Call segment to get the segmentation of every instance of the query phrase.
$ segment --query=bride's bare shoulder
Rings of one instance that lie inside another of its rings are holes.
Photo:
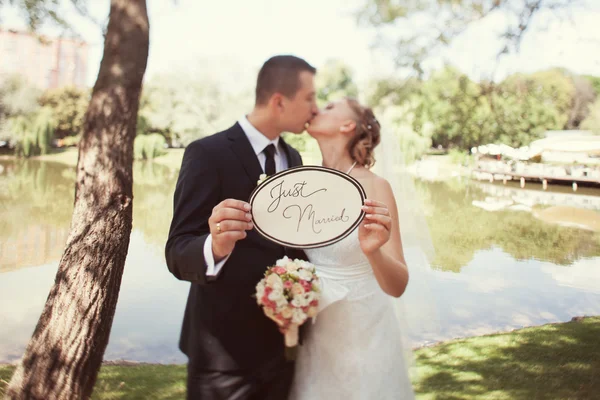
[[[363,182],[363,185],[369,186],[368,191],[375,195],[386,197],[392,194],[392,190],[390,185],[388,181],[384,178],[378,175],[370,170],[365,168],[360,168],[360,175],[357,174],[357,179]]]

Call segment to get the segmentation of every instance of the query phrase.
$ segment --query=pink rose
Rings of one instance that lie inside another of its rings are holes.
[[[278,266],[273,268],[273,271],[279,275],[282,275],[286,273],[288,271],[284,268]]]
[[[284,288],[287,289],[291,289],[293,286],[293,282],[291,281],[285,281],[284,284]]]
[[[261,301],[264,307],[267,307],[272,309],[275,310],[277,305],[276,304],[275,302],[269,299],[267,294],[265,293],[262,298]]]
[[[318,300],[313,300],[310,304],[311,307],[317,307],[318,305]]]
[[[306,292],[310,292],[312,289],[312,284],[309,282],[304,280],[300,280],[300,284],[301,284],[305,291]]]

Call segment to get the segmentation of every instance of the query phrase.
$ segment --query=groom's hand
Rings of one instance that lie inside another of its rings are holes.
[[[214,209],[208,221],[212,238],[212,249],[215,262],[218,262],[230,254],[233,250],[236,242],[246,237],[246,230],[253,229],[252,218],[250,212],[251,206],[247,203],[239,200],[231,199],[226,199],[217,205]]]

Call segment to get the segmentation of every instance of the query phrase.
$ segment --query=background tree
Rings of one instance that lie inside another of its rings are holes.
[[[339,60],[328,60],[319,70],[316,76],[317,100],[320,106],[324,106],[327,102],[336,100],[347,96],[354,97],[358,97],[358,89],[353,77],[353,73],[349,66]]]
[[[597,97],[596,91],[590,80],[581,76],[573,76],[572,79],[575,91],[574,91],[571,108],[569,115],[569,118],[565,127],[567,129],[578,129],[583,121],[586,119],[590,112],[590,106],[593,104]]]
[[[600,77],[589,75],[584,75],[583,77],[588,80],[594,89],[594,92],[595,90],[597,96],[600,96]]]
[[[55,122],[53,118],[52,111],[48,108],[43,108],[34,115],[13,117],[9,122],[10,130],[15,140],[15,152],[17,156],[24,157],[48,154],[54,135],[54,128]]]
[[[496,87],[492,95],[493,117],[496,124],[496,132],[492,137],[494,141],[517,147],[528,145],[531,141],[541,138],[546,130],[559,130],[564,129],[569,119],[574,101],[575,89],[572,79],[559,70],[551,70],[528,74],[517,74],[510,76]]]
[[[144,87],[143,104],[139,115],[145,119],[147,126],[147,133],[152,132],[163,134],[171,146],[178,147],[188,144],[192,141],[225,129],[252,105],[251,92],[242,90],[234,94],[230,91],[225,90],[220,84],[221,80],[201,75],[190,75],[178,72],[170,74],[163,74],[155,77]]]
[[[58,270],[55,281],[33,335],[8,387],[6,396],[10,399],[87,399],[91,395],[108,341],[118,297],[132,224],[132,176],[133,146],[142,81],[147,62],[149,43],[149,25],[145,0],[111,0],[109,19],[105,39],[104,54],[85,119],[78,160],[74,210],[69,237]],[[29,13],[31,21],[36,21],[38,11],[49,13],[59,2],[55,0],[25,0],[13,2]]]
[[[433,147],[454,148],[467,151],[474,146],[494,142],[519,147],[539,138],[548,130],[579,128],[579,120],[589,113],[590,100],[593,96],[590,85],[580,77],[559,69],[555,69],[528,74],[515,74],[498,83],[486,81],[476,82],[453,67],[446,67],[441,70],[435,71],[425,80],[410,78],[403,81],[393,79],[389,85],[384,81],[377,81],[371,95],[379,107],[400,106],[404,115],[403,121],[410,121],[414,133],[426,138],[431,138]]]
[[[582,122],[581,127],[583,129],[589,130],[596,134],[600,134],[600,97],[589,107],[589,114],[586,119]]]
[[[593,7],[592,3],[584,0],[391,0],[366,0],[358,13],[359,21],[377,28],[380,45],[392,54],[391,58],[399,69],[413,78],[401,80],[392,79],[392,85],[382,79],[373,94],[376,101],[394,96],[394,104],[410,103],[415,114],[413,119],[414,131],[420,134],[421,124],[434,124],[433,145],[454,146],[467,150],[471,146],[493,141],[501,142],[514,146],[525,145],[537,138],[547,129],[577,129],[589,113],[589,105],[595,100],[591,88],[600,83],[592,77],[585,77],[590,83],[565,71],[554,70],[510,77],[500,84],[486,81],[474,82],[459,72],[446,70],[446,76],[431,69],[433,65],[444,58],[444,52],[456,39],[479,21],[488,18],[502,17],[505,22],[499,34],[498,56],[519,51],[522,40],[529,32],[544,28],[536,20],[555,21],[567,19],[570,13],[578,8]],[[457,80],[453,83],[448,79],[453,74]],[[415,95],[420,101],[414,101]]]
[[[506,24],[499,35],[500,42],[499,55],[518,51],[522,40],[535,24],[536,18],[542,14],[551,19],[567,19],[571,11],[576,7],[584,7],[590,4],[584,0],[436,0],[367,0],[357,15],[360,21],[380,29],[382,45],[392,49],[396,63],[400,67],[409,68],[422,77],[425,72],[425,64],[429,60],[440,55],[444,49],[476,22],[497,14],[504,17]]]
[[[416,132],[422,132],[424,126],[428,123],[433,127],[432,135],[433,146],[441,145],[445,148],[454,147],[469,149],[474,145],[488,141],[496,127],[491,116],[491,109],[487,97],[482,95],[482,88],[456,69],[448,67],[433,74],[430,79],[424,82],[420,90],[417,107],[415,113],[417,117],[414,124]]]
[[[81,89],[76,87],[67,86],[62,88],[52,89],[44,92],[39,99],[39,102],[42,107],[49,107],[52,111],[56,123],[55,128],[55,139],[62,139],[68,136],[80,136],[82,131],[85,113],[89,104],[89,91],[85,89]]]
[[[18,117],[31,118],[39,110],[38,97],[42,91],[28,84],[24,78],[18,75],[9,75],[0,81],[0,139],[7,139],[12,142],[16,142],[17,138],[11,128],[17,122],[12,120]]]
[[[32,114],[39,109],[38,98],[42,91],[32,86],[21,75],[9,75],[0,80],[0,118],[4,119],[12,116]]]
[[[27,21],[30,29],[34,33],[45,23],[49,22],[59,26],[73,34],[78,34],[72,28],[70,24],[62,17],[64,10],[62,5],[67,2],[80,14],[88,18],[92,21],[98,24],[88,12],[86,5],[88,0],[67,0],[66,2],[59,0],[0,0],[0,7],[7,4],[15,7]],[[3,17],[0,14],[0,23]]]

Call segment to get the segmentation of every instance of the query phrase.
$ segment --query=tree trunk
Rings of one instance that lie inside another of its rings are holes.
[[[149,25],[145,0],[112,0],[103,56],[99,73],[85,118],[83,136],[80,143],[73,217],[65,251],[60,262],[55,281],[33,335],[9,385],[6,395],[8,399],[88,399],[91,395],[109,338],[119,292],[132,224],[132,175],[133,147],[142,81],[147,62],[149,43]]]

